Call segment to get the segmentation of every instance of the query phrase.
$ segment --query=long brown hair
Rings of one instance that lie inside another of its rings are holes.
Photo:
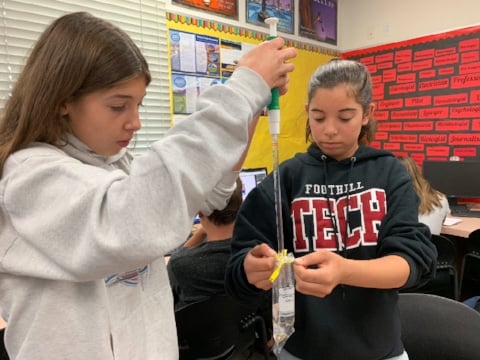
[[[419,214],[426,214],[432,211],[436,207],[441,207],[441,200],[444,195],[440,192],[432,187],[429,182],[425,179],[421,173],[420,169],[416,162],[410,157],[399,157],[400,160],[406,168],[411,176],[414,188],[420,200],[419,210]]]
[[[125,32],[107,21],[97,18],[86,12],[77,12],[62,16],[49,25],[35,44],[25,66],[16,83],[4,109],[0,123],[0,174],[8,156],[18,150],[26,147],[33,142],[42,142],[54,145],[58,145],[69,130],[68,122],[59,115],[60,106],[67,101],[73,101],[85,95],[101,89],[109,88],[129,79],[144,76],[147,85],[151,82],[151,77],[146,60],[132,40]]]

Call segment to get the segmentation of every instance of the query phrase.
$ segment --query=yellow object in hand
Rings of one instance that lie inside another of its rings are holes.
[[[269,279],[272,283],[277,279],[283,266],[283,265],[294,262],[292,258],[287,256],[287,249],[283,249],[281,252],[277,253],[276,258],[277,256],[277,266],[270,276]]]

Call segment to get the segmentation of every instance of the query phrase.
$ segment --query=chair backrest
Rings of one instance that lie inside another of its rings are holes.
[[[229,359],[233,353],[244,350],[254,343],[256,338],[255,323],[256,309],[251,308],[240,305],[227,295],[217,295],[206,300],[189,305],[175,312],[180,355],[180,360],[199,359]]]
[[[466,247],[467,247],[466,252],[469,253],[479,254],[480,256],[480,229],[477,229],[470,234],[467,240]]]
[[[461,298],[466,299],[473,296],[480,295],[480,230],[476,230],[471,233],[466,241],[466,250],[462,257],[460,286]]]
[[[457,251],[455,243],[452,240],[445,236],[441,235],[431,234],[431,240],[437,250],[437,260],[435,277],[426,283],[420,284],[413,288],[399,290],[402,293],[409,293],[414,292],[434,294],[451,298],[455,300],[459,300],[459,277],[457,267]]]
[[[400,293],[399,298],[399,308],[402,327],[402,339],[410,360],[425,360],[429,359],[444,360],[467,360],[480,358],[480,314],[463,303],[437,295],[418,293]]]
[[[0,360],[8,360],[9,358],[5,347],[4,340],[5,332],[6,328],[2,328],[1,330],[0,328],[0,337],[1,341],[0,346]]]
[[[437,249],[438,254],[437,261],[437,267],[442,267],[442,265],[451,265],[456,266],[456,246],[454,242],[450,239],[442,235],[432,234],[431,239]]]

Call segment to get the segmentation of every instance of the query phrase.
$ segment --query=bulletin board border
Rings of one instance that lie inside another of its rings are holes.
[[[201,19],[194,17],[168,12],[167,11],[166,16],[167,21],[170,21],[186,25],[191,25],[217,31],[230,34],[241,36],[246,38],[260,41],[264,41],[269,35],[265,33],[248,29],[211,20]],[[294,47],[301,50],[337,57],[339,57],[343,54],[338,50],[326,48],[316,45],[301,42],[290,39],[284,37],[286,46],[290,47]]]

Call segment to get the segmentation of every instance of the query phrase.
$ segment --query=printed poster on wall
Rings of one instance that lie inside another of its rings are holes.
[[[219,66],[219,39],[214,37],[195,34],[172,30],[170,32],[170,58],[171,70],[174,72],[191,72],[218,76],[220,71]]]
[[[222,15],[225,16],[236,19],[238,19],[238,0],[172,0],[172,3],[195,8],[204,11]]]
[[[246,51],[250,50],[255,45],[219,39],[215,37],[174,30],[170,30],[169,34],[170,44],[170,55],[171,83],[173,114],[178,115],[184,115],[192,113],[195,109],[198,97],[202,92],[210,87],[225,81],[230,77],[236,66],[238,61]]]
[[[232,41],[224,39],[221,39],[220,49],[221,59],[221,76],[223,81],[230,77],[237,65],[238,61],[243,55],[243,54],[251,49],[256,46],[253,44],[249,44],[241,42]]]
[[[308,38],[316,40],[333,45],[337,45],[337,21],[338,11],[337,0],[299,0],[299,35]]]
[[[294,31],[293,27],[294,19],[294,0],[246,0],[246,19],[248,23],[260,26],[269,27],[264,20],[270,17],[275,17],[279,19],[277,26],[278,31],[286,33],[293,33]]]
[[[219,53],[220,43],[218,38],[174,30],[170,30],[170,63],[172,74],[171,82],[172,84],[172,96],[174,113],[180,113],[187,114],[193,112],[198,95],[205,89],[219,82],[220,80],[220,62]]]

